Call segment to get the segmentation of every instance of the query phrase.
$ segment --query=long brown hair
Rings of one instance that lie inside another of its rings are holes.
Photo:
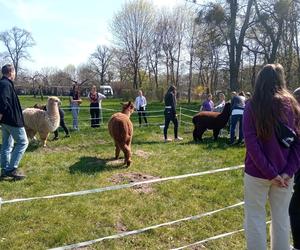
[[[265,139],[270,138],[274,130],[274,126],[279,119],[283,121],[287,119],[283,109],[283,104],[288,102],[291,106],[296,117],[295,122],[296,131],[299,136],[300,132],[300,110],[299,105],[293,95],[289,93],[286,87],[285,75],[284,70],[281,64],[266,64],[263,68],[259,73],[256,80],[254,93],[251,100],[251,104],[254,114],[256,118],[256,124],[257,136],[261,139]]]

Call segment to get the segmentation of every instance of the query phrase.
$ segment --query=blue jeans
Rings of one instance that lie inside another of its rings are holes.
[[[232,115],[231,117],[230,134],[230,143],[232,143],[234,142],[235,130],[237,123],[238,121],[239,123],[239,137],[238,141],[241,142],[242,142],[244,138],[243,135],[242,127],[243,115]]]
[[[77,103],[73,103],[71,104],[71,108],[73,119],[73,129],[79,130],[78,129],[78,121],[79,109],[79,105]]]
[[[25,129],[24,127],[14,127],[9,125],[3,124],[1,124],[2,128],[2,136],[1,159],[1,166],[3,171],[8,172],[6,171],[11,171],[17,168],[22,158],[22,157],[28,146],[28,141]]]

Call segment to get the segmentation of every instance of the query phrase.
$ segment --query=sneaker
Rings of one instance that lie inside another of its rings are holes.
[[[25,178],[26,176],[20,172],[16,169],[14,169],[14,170],[6,172],[7,171],[2,170],[1,172],[1,176],[2,178],[7,177],[11,177],[15,180],[21,180]]]
[[[175,141],[182,141],[184,139],[182,137],[179,137],[175,138]]]
[[[54,137],[52,140],[54,141],[59,139],[59,137]]]
[[[245,145],[244,140],[239,141],[241,140],[239,140],[237,143],[237,144],[242,146]]]
[[[173,140],[168,138],[163,141],[165,142],[171,142]]]
[[[65,135],[66,139],[67,138],[71,136],[68,134]]]
[[[229,146],[233,146],[237,144],[237,142],[228,142],[227,145]]]

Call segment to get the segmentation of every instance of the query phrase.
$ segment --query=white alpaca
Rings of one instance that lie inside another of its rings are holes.
[[[23,114],[27,136],[31,140],[38,132],[45,148],[46,144],[47,138],[50,132],[54,132],[59,126],[60,122],[59,110],[58,105],[60,102],[59,98],[53,96],[48,98],[47,111],[35,108],[27,108],[23,110]]]

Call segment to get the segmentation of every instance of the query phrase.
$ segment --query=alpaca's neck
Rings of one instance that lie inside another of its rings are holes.
[[[219,117],[223,117],[221,118],[225,120],[223,121],[227,120],[225,121],[227,122],[230,116],[231,112],[230,107],[225,107],[222,112],[219,116]]]
[[[55,105],[47,105],[47,112],[50,118],[51,117],[55,117],[59,116],[59,112],[57,104],[53,104]]]
[[[131,112],[128,110],[124,110],[121,112],[129,117],[131,116]]]

